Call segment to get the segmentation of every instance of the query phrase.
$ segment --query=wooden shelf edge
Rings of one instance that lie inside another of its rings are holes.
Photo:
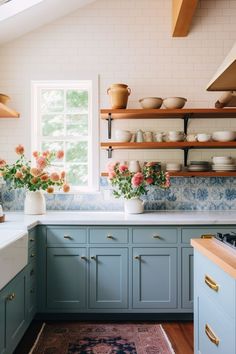
[[[143,142],[139,143],[133,142],[116,142],[112,141],[114,142],[101,142],[101,148],[104,149],[111,147],[113,148],[111,149],[180,149],[189,148],[187,149],[196,148],[210,148],[230,148],[236,148],[236,141],[224,142],[211,141],[207,142],[189,142],[185,141],[179,142]]]
[[[180,171],[178,172],[169,172],[169,175],[172,177],[236,177],[236,171],[234,172],[224,172],[204,171],[194,172],[184,171]],[[105,172],[101,172],[101,176],[103,177],[107,177],[109,173]]]
[[[5,105],[1,103],[0,104],[0,118],[19,118],[20,116],[20,114],[14,110]]]

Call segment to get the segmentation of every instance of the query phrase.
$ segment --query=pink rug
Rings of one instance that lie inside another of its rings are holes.
[[[31,352],[33,354],[174,354],[174,351],[161,325],[149,323],[120,323],[116,324],[110,323],[66,322],[49,323],[45,325],[38,338]]]

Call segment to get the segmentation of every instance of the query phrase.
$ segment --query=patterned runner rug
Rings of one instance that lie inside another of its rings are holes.
[[[49,323],[44,326],[39,335],[36,342],[31,350],[30,354],[174,354],[174,351],[161,325],[150,323],[98,323],[76,322],[58,322],[56,323]]]

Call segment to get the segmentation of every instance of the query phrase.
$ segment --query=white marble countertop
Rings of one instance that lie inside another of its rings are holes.
[[[23,212],[10,212],[6,213],[6,222],[0,224],[0,230],[12,229],[29,229],[37,225],[117,225],[167,225],[165,226],[174,225],[236,225],[236,211],[226,210],[228,211],[166,211],[146,212],[142,214],[128,215],[123,212],[100,212],[94,211],[90,212],[84,211],[49,211],[44,215],[24,215]]]

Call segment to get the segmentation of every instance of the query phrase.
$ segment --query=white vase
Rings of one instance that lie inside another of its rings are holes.
[[[24,203],[24,213],[29,215],[44,214],[46,213],[46,207],[45,198],[42,192],[43,191],[27,191]]]
[[[135,198],[127,199],[124,200],[124,207],[125,213],[132,214],[139,214],[144,212],[144,203],[140,198],[136,197]]]

